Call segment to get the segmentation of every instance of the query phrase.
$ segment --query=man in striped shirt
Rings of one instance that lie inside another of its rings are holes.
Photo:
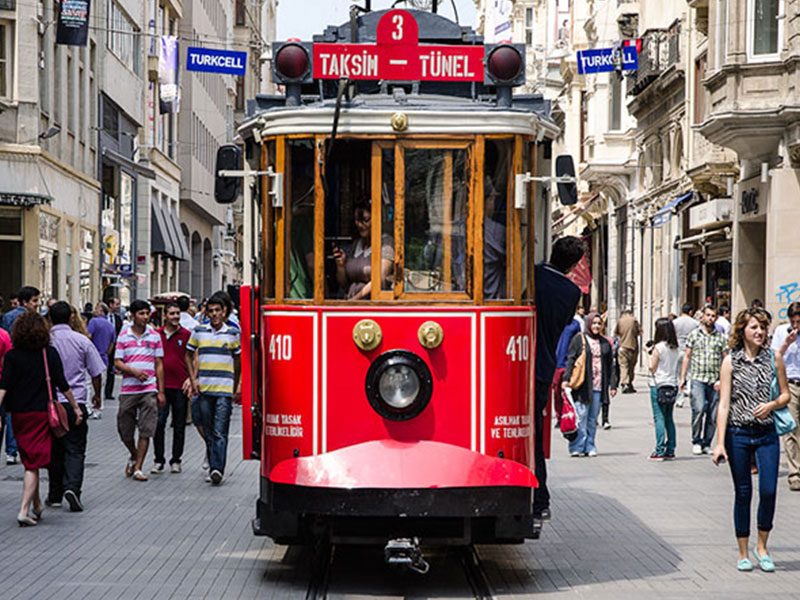
[[[165,404],[163,360],[163,346],[159,333],[148,324],[150,309],[148,303],[136,299],[129,307],[134,323],[122,329],[117,339],[115,354],[115,366],[123,375],[117,418],[117,425],[120,438],[131,453],[125,469],[126,476],[131,477],[138,481],[147,481],[147,476],[141,471],[147,452],[150,438],[154,436],[157,425],[159,408],[163,408]],[[137,425],[139,430],[139,440],[135,443],[134,436]]]
[[[240,330],[225,323],[225,316],[230,310],[230,297],[217,292],[207,302],[206,310],[210,323],[196,326],[187,345],[186,361],[190,374],[194,394],[198,397],[202,425],[209,453],[209,464],[210,474],[206,480],[218,486],[223,478],[226,459],[229,426],[232,408],[232,400],[240,395]],[[195,352],[199,358],[195,366]]]

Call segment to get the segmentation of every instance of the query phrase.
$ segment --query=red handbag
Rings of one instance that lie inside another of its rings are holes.
[[[564,390],[562,390],[562,411],[559,424],[562,435],[569,440],[574,439],[577,435],[578,426],[577,425],[577,416],[571,400]]]
[[[50,374],[46,351],[43,347],[43,355],[46,377],[46,382],[49,400],[48,405],[48,423],[52,434],[58,438],[63,437],[69,430],[68,420],[66,411],[62,404],[54,399],[52,391]]]

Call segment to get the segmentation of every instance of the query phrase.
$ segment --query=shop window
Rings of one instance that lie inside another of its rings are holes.
[[[466,151],[462,149],[442,149],[408,148],[405,153],[404,291],[411,292],[466,291],[466,244],[467,178]]]

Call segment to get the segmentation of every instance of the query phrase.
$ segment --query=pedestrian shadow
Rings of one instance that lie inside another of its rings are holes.
[[[562,488],[555,492],[553,500],[553,515],[551,521],[545,524],[540,539],[520,547],[481,546],[480,554],[497,596],[556,592],[611,582],[621,582],[626,585],[632,580],[669,575],[678,572],[682,558],[679,552],[625,506],[615,499],[579,488]]]

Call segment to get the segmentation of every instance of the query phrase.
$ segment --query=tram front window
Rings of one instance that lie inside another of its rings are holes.
[[[288,299],[309,299],[314,297],[313,275],[314,271],[314,203],[315,197],[314,174],[314,154],[313,141],[309,139],[288,140],[287,146],[290,175],[288,216],[286,226],[288,278],[286,284]]]
[[[424,293],[462,291],[466,290],[466,246],[467,178],[466,151],[462,149],[432,149],[411,147],[405,150],[404,256],[404,292]]]
[[[484,297],[488,299],[504,299],[509,297],[507,281],[507,225],[509,186],[509,167],[512,159],[513,139],[487,139],[485,143],[484,178]]]

